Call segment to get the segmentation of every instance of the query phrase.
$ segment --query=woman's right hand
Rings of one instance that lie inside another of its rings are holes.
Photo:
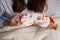
[[[21,21],[19,19],[17,23],[16,21],[16,17],[17,19],[18,14],[14,16],[9,22],[5,21],[3,23],[4,26],[17,26],[21,25]]]

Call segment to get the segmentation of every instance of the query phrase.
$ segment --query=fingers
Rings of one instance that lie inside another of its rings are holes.
[[[56,23],[53,28],[55,29],[53,30],[57,30],[58,29],[58,25]]]
[[[14,16],[11,20],[11,21],[15,21],[16,17],[17,19],[18,14]]]
[[[24,15],[22,14],[18,15],[21,17],[18,19],[24,19]]]
[[[19,21],[16,22],[16,20],[15,22],[16,18],[20,15],[18,14],[16,15],[12,18],[11,22],[16,23],[17,26],[21,25],[21,23],[20,18]]]
[[[48,29],[52,30],[53,29],[53,25],[51,24],[49,24]]]
[[[20,26],[22,24],[20,20],[17,22],[17,26]]]
[[[57,30],[58,28],[57,24],[53,25],[55,24],[49,24],[48,29],[53,30],[51,29]]]

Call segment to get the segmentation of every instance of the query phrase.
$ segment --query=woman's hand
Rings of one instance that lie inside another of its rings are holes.
[[[5,21],[3,23],[4,26],[17,26],[21,25],[21,21],[19,19],[17,23],[16,21],[16,17],[17,19],[18,14],[12,18],[9,22]]]
[[[51,29],[57,30],[58,28],[57,24],[51,23],[50,23],[47,28],[51,30],[53,30]]]

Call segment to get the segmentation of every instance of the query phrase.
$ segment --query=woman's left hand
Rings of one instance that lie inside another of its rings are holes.
[[[51,29],[57,30],[58,28],[57,24],[50,23],[47,28],[51,30],[53,30]]]

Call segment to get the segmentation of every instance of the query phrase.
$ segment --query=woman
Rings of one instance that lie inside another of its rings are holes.
[[[47,11],[47,7],[46,0],[41,1],[43,0],[35,0],[37,1],[33,0],[28,0],[28,2],[24,2],[27,0],[11,0],[13,1],[12,8],[14,12],[14,13],[18,13],[22,12],[25,13],[26,11],[30,11],[31,12],[32,11],[37,13],[40,12],[38,13],[42,13],[46,10],[44,10],[45,7]],[[5,26],[18,26],[22,24],[20,20],[18,21],[16,21],[16,19],[18,15],[16,16],[15,16],[9,19],[11,20],[7,21],[4,21],[3,24]],[[49,25],[48,28],[50,29],[54,29],[52,28],[56,29],[58,27],[53,28],[55,27],[51,27],[49,26],[54,24],[53,23]],[[22,11],[26,10],[25,11],[25,12]]]
[[[0,13],[1,15],[0,15],[0,22],[1,24],[0,24],[1,26],[4,25],[4,26],[18,26],[21,25],[20,20],[17,21],[15,20],[19,14],[16,15],[16,13],[20,13],[21,11],[22,13],[29,13],[29,12],[34,11],[34,12],[41,12],[42,13],[44,11],[44,8],[46,6],[46,0],[43,0],[43,1],[42,0],[27,0],[28,2],[26,2],[26,0],[24,1],[24,0],[13,0],[11,1],[11,0],[0,0],[0,4],[1,4],[0,10],[2,10],[1,13]],[[36,30],[36,27],[30,27],[30,28],[20,29],[20,30],[13,32],[13,34],[12,34],[12,38],[16,38],[16,40],[40,40],[41,35],[39,31],[36,35],[35,31],[38,31],[38,30]],[[7,1],[7,4],[6,4],[6,1]],[[8,15],[8,16],[5,16],[5,15]],[[34,31],[32,32],[32,30]],[[11,35],[9,35],[11,37]],[[49,32],[49,31],[46,31]],[[2,4],[2,3],[4,3]],[[4,6],[3,5],[4,4]],[[28,4],[26,5],[26,4]],[[37,4],[39,4],[37,5]],[[26,8],[28,8],[26,9]],[[29,9],[27,10],[27,9]],[[2,24],[2,23],[4,23]],[[44,33],[45,34],[45,32]],[[24,34],[26,34],[24,35]],[[8,38],[8,36],[7,37]],[[36,5],[35,5],[36,4]],[[13,11],[12,11],[13,10]],[[15,15],[16,15],[16,16]],[[18,34],[17,34],[18,33]],[[17,35],[16,34],[17,34]],[[43,34],[42,34],[43,35]],[[29,36],[29,37],[28,37]]]

